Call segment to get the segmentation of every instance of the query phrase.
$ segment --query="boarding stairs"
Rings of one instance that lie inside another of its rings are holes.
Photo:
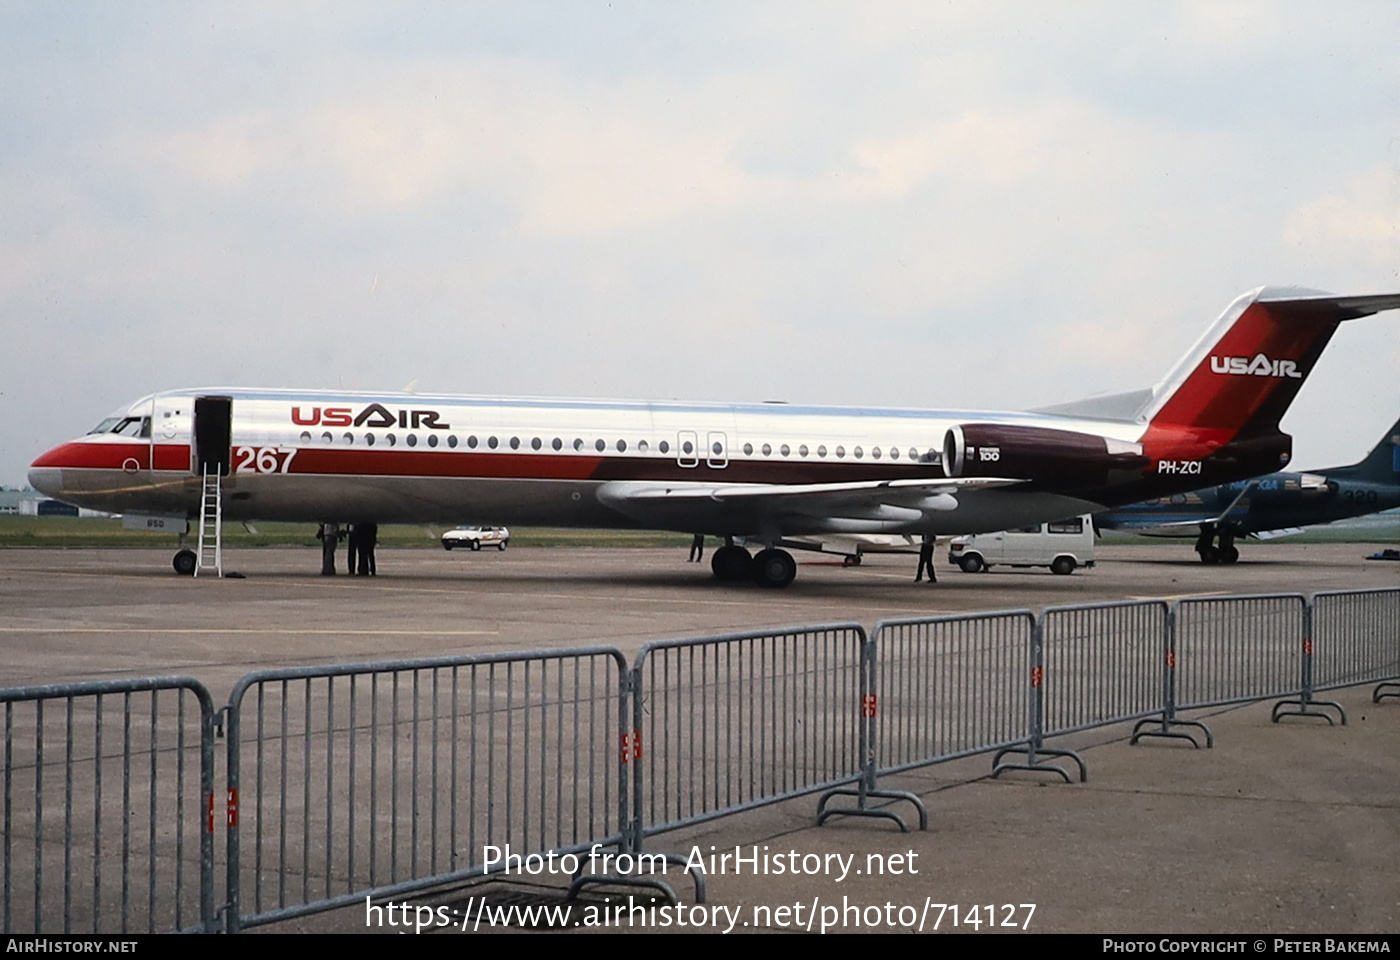
[[[221,477],[219,466],[215,463],[211,472],[209,464],[203,468],[200,529],[195,577],[207,572],[222,577],[222,510]]]

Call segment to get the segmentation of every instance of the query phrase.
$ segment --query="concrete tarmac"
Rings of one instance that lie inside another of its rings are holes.
[[[1121,726],[1069,737],[1089,765],[1089,782],[1071,785],[1028,773],[991,780],[988,756],[941,764],[881,783],[918,792],[930,809],[930,830],[901,835],[890,823],[849,819],[813,827],[814,798],[799,799],[655,838],[650,848],[687,852],[797,853],[799,874],[728,873],[710,878],[710,904],[734,910],[735,930],[793,930],[835,919],[830,931],[902,930],[915,911],[926,930],[950,928],[956,903],[960,932],[987,932],[986,913],[1036,932],[1396,934],[1400,924],[1400,700],[1371,704],[1369,686],[1331,694],[1348,709],[1349,725],[1333,727],[1313,718],[1270,723],[1268,703],[1216,710],[1203,717],[1217,736],[1212,751],[1170,741],[1129,746]],[[521,548],[497,551],[380,550],[377,578],[320,577],[318,550],[289,548],[230,551],[224,567],[246,578],[189,580],[169,571],[170,550],[0,550],[0,685],[182,673],[202,679],[220,703],[238,677],[255,668],[606,643],[630,656],[647,640],[854,619],[869,628],[880,618],[1138,598],[1400,586],[1400,564],[1364,561],[1373,545],[1248,543],[1237,566],[1203,567],[1185,544],[1102,546],[1099,567],[1062,578],[1036,568],[965,575],[939,558],[939,584],[913,584],[914,556],[871,556],[859,567],[802,561],[797,581],[785,592],[713,583],[706,564],[686,564],[681,550]],[[364,911],[354,909],[282,925],[281,930],[363,932]],[[901,853],[902,875],[834,877],[842,861],[861,871]],[[825,864],[815,876],[799,871],[808,854]],[[976,904],[981,924],[969,929],[968,909]]]

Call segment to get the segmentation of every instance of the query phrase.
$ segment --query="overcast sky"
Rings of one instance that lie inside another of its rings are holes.
[[[1237,294],[1269,282],[1355,293],[1400,291],[1400,3],[624,3],[7,3],[0,5],[0,482],[20,485],[33,458],[142,394],[180,386],[235,385],[459,392],[1019,409],[1153,384]],[[1400,312],[1344,324],[1286,419],[1299,468],[1357,460],[1400,414]]]

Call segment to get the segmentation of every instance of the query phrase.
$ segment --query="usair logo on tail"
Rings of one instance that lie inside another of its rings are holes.
[[[1271,360],[1261,352],[1251,360],[1245,357],[1230,357],[1210,356],[1212,373],[1223,374],[1297,378],[1301,379],[1302,375],[1297,369],[1295,360]]]

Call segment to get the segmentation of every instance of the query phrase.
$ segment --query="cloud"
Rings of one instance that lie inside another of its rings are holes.
[[[1400,171],[1384,163],[1377,163],[1349,178],[1338,190],[1300,204],[1287,217],[1283,231],[1283,242],[1298,248],[1302,255],[1324,262],[1354,264],[1358,262],[1396,275],[1395,271],[1400,265]]]

